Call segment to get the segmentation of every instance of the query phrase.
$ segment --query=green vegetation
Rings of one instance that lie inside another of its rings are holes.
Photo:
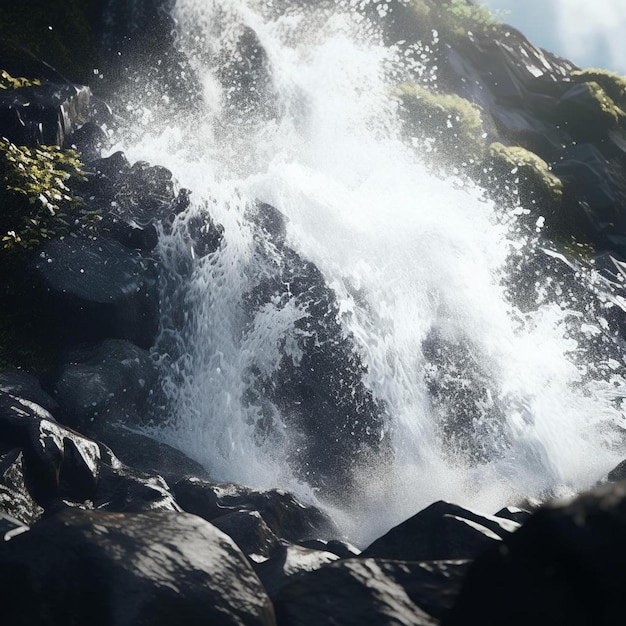
[[[37,85],[41,85],[41,81],[37,79],[32,79],[32,80],[22,77],[14,77],[4,70],[0,70],[0,89],[5,90],[10,90]]]
[[[617,104],[601,84],[594,80],[583,81],[581,75],[577,86],[572,88],[575,92],[563,98],[559,107],[559,113],[563,122],[567,124],[569,132],[577,139],[581,141],[593,141],[603,134],[610,130],[624,130],[626,126],[626,114]],[[610,87],[611,92],[619,96],[617,85]]]
[[[573,82],[580,83],[586,83],[593,82],[600,86],[612,101],[623,110],[626,110],[626,78],[616,73],[599,69],[586,69],[572,72],[570,76]]]
[[[487,7],[479,5],[470,4],[465,0],[451,0],[441,4],[441,9],[439,13],[442,25],[453,34],[463,35],[469,31],[476,32],[485,32],[499,24]]]
[[[404,109],[408,132],[425,145],[432,145],[432,156],[439,165],[466,166],[479,161],[484,157],[485,149],[483,122],[479,107],[455,94],[438,94],[420,85],[406,84],[400,87],[398,93]]]
[[[35,148],[17,146],[5,139],[0,139],[0,227],[1,247],[5,249],[31,249],[40,244],[42,240],[59,236],[68,232],[70,228],[68,212],[78,205],[68,185],[71,179],[79,180],[83,178],[82,164],[76,151],[61,149],[55,146],[42,146]]]
[[[536,154],[524,148],[517,146],[506,146],[496,141],[489,148],[489,157],[493,168],[497,175],[508,177],[513,176],[515,180],[519,180],[520,192],[530,194],[543,204],[548,203],[553,204],[561,201],[563,194],[563,182],[551,172],[547,163]]]

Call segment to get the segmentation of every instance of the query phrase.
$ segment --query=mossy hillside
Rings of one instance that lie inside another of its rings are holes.
[[[47,0],[23,0],[2,3],[0,22],[0,40],[7,44],[20,47],[49,64],[73,82],[87,84],[93,79],[93,70],[97,67],[98,49],[98,42],[96,30],[101,8],[98,0],[64,0],[60,2],[51,2]]]
[[[404,84],[399,87],[397,94],[401,101],[407,132],[429,151],[434,160],[439,166],[471,168],[484,159],[486,147],[484,126],[481,112],[478,106],[455,94],[440,94],[418,84]]]

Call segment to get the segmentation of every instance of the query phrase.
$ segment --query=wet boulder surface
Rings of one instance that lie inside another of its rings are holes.
[[[232,540],[214,527],[195,516],[160,512],[134,514],[110,513],[69,508],[47,518],[36,526],[0,547],[0,579],[11,592],[3,601],[3,614],[14,624],[59,624],[85,623],[115,625],[146,624],[211,624],[275,625],[273,608],[260,582]]]

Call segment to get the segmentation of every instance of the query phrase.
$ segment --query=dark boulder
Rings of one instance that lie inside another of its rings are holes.
[[[0,372],[0,392],[8,393],[34,403],[53,414],[59,409],[58,403],[42,388],[39,380],[34,376],[18,370],[11,371],[7,371]]]
[[[85,180],[77,186],[77,191],[89,208],[97,212],[103,218],[99,228],[127,247],[147,251],[154,249],[158,242],[158,231],[161,226],[169,227],[176,215],[189,205],[188,190],[177,190],[171,171],[164,167],[150,164],[144,161],[138,161],[131,165],[123,152],[117,152],[108,157],[95,159],[85,166]]]
[[[391,530],[383,536],[375,541],[361,553],[361,558],[376,558],[420,561],[462,559],[471,559],[487,548],[501,543],[502,539],[519,528],[519,524],[509,520],[492,516],[484,516],[450,503],[441,501],[435,503]]]
[[[192,476],[209,480],[209,475],[203,466],[188,457],[182,452],[145,434],[130,430],[121,423],[107,423],[105,427],[98,428],[98,441],[113,449],[116,455],[123,464],[147,473],[159,473],[169,484],[173,484],[185,477]]]
[[[124,466],[120,467],[113,467],[103,464],[100,469],[99,484],[92,497],[93,506],[97,509],[104,511],[127,513],[134,513],[154,511],[161,511],[180,512],[180,508],[175,501],[165,480],[157,474],[144,472]]]
[[[490,550],[477,559],[470,569],[458,601],[445,623],[450,626],[472,624],[488,626],[501,624],[546,626],[555,624],[607,626],[622,623],[626,612],[623,569],[626,558],[626,483],[618,483],[604,486],[568,502],[558,502],[544,507],[538,511],[515,533],[506,538],[501,546]]]
[[[67,509],[33,526],[30,531],[15,537],[0,547],[0,585],[11,592],[3,596],[3,619],[12,624],[23,625],[93,624],[97,626],[164,625],[168,624],[267,625],[275,624],[272,606],[261,584],[243,556],[228,537],[206,522],[194,516],[168,513],[119,514]]]
[[[41,517],[43,510],[33,499],[29,492],[24,479],[24,456],[21,450],[12,450],[0,456],[0,515],[13,518],[21,524],[29,526]]]
[[[351,558],[359,556],[361,552],[358,548],[346,542],[337,539],[333,539],[329,541],[325,541],[316,539],[299,542],[299,545],[309,549],[332,553],[343,559]]]
[[[60,375],[54,386],[54,395],[59,404],[64,423],[96,438],[111,427],[112,423],[121,422],[129,426],[136,426],[147,422],[148,401],[157,377],[157,368],[146,351],[127,341],[116,339],[108,339],[95,346],[81,346],[70,351],[60,369]]]
[[[626,479],[626,459],[625,461],[620,462],[617,466],[610,471],[607,476],[607,480],[611,482],[618,482]]]
[[[365,382],[367,371],[359,353],[355,339],[343,326],[336,296],[318,267],[285,244],[284,217],[273,207],[258,202],[251,210],[248,217],[255,226],[254,237],[256,243],[253,286],[244,298],[251,329],[266,312],[290,307],[300,313],[280,339],[278,359],[275,364],[264,362],[265,354],[251,366],[249,376],[252,383],[246,401],[262,408],[264,419],[259,421],[259,429],[269,429],[262,436],[288,437],[289,442],[288,457],[293,470],[325,498],[336,499],[344,505],[347,492],[357,493],[353,479],[362,466],[369,466],[375,456],[393,454],[389,448],[389,425],[384,404],[376,398]],[[280,424],[280,433],[272,432],[273,424]],[[346,491],[348,483],[355,488]]]
[[[370,559],[350,559],[328,564],[315,571],[299,575],[283,587],[274,601],[279,624],[300,626],[326,624],[387,626],[424,626],[438,624],[437,620],[432,615],[441,614],[451,605],[465,567],[464,563],[408,563]],[[428,606],[432,616],[421,606]]]
[[[532,516],[532,512],[527,510],[516,507],[511,506],[507,506],[498,511],[494,516],[510,520],[519,524],[523,524]]]
[[[42,308],[47,312],[56,331],[71,343],[95,341],[107,338],[126,339],[143,348],[148,348],[153,344],[159,325],[159,300],[156,268],[153,262],[110,239],[68,238],[49,242],[42,249],[34,265],[34,270],[42,286]]]
[[[230,512],[239,511],[257,511],[265,522],[277,537],[293,542],[314,538],[335,537],[340,534],[328,516],[315,507],[301,503],[295,496],[280,490],[271,490],[265,491],[228,483],[212,483],[193,476],[182,480],[173,485],[172,490],[182,509],[211,521]]]
[[[212,524],[230,537],[251,562],[265,562],[277,548],[280,541],[265,522],[258,511],[241,510],[232,512],[212,520]]]
[[[0,134],[16,144],[29,146],[46,145],[62,146],[68,143],[73,133],[86,122],[90,114],[91,90],[87,87],[74,85],[68,82],[58,83],[43,82],[42,84],[5,90],[0,90]]]
[[[275,599],[280,590],[296,575],[317,570],[327,564],[339,560],[338,556],[330,552],[309,549],[298,545],[281,542],[273,551],[269,558],[261,562],[253,563],[253,567],[261,580],[270,598]]]
[[[69,429],[55,422],[53,417],[44,409],[33,403],[3,392],[0,396],[0,441],[3,449],[22,449],[24,457],[24,475],[29,492],[35,501],[44,508],[56,499],[66,499],[77,502],[81,502],[92,497],[98,483],[100,451],[96,443]]]

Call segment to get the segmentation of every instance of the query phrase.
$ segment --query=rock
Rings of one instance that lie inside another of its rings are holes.
[[[23,449],[24,467],[24,474],[29,491],[35,501],[44,508],[56,499],[67,499],[78,503],[91,498],[98,484],[100,451],[96,443],[55,422],[53,417],[44,409],[33,403],[3,392],[0,396],[0,442],[10,449]]]
[[[167,484],[161,476],[154,474],[150,474],[128,467],[112,467],[102,464],[100,472],[100,480],[97,489],[92,497],[93,505],[96,509],[113,512],[133,513],[155,511],[181,512],[180,508],[175,501]]]
[[[43,304],[48,311],[52,322],[56,324],[59,333],[71,343],[94,341],[110,338],[125,339],[147,349],[153,344],[159,325],[159,301],[156,269],[153,262],[126,248],[116,241],[105,239],[69,238],[51,241],[43,247],[34,265],[34,269],[48,299]]]
[[[521,525],[527,521],[532,515],[530,511],[523,509],[511,506],[507,506],[498,511],[494,516],[513,521]]]
[[[164,513],[119,514],[67,509],[33,526],[30,531],[15,537],[0,548],[0,586],[11,591],[3,597],[3,617],[12,624],[23,625],[93,624],[97,626],[124,626],[147,624],[153,626],[210,624],[247,626],[276,624],[272,606],[261,584],[243,556],[228,537],[206,522],[192,515]]]
[[[308,549],[301,546],[281,542],[274,550],[269,558],[257,563],[253,563],[253,567],[261,580],[270,598],[275,599],[280,590],[288,583],[293,576],[307,572],[311,572],[319,569],[323,566],[338,560],[338,556],[329,552]]]
[[[98,439],[100,434],[110,429],[111,423],[120,422],[129,426],[138,426],[147,422],[148,401],[157,377],[157,370],[148,352],[127,341],[116,339],[108,339],[95,346],[81,346],[69,351],[60,370],[60,375],[54,387],[54,395],[61,408],[64,423]]]
[[[238,511],[257,511],[276,536],[291,542],[296,542],[312,538],[338,536],[339,533],[330,518],[317,508],[303,504],[292,495],[280,490],[264,491],[227,483],[212,483],[193,476],[177,482],[172,488],[176,500],[185,511],[192,513],[211,521],[229,512]]]
[[[96,159],[88,163],[85,169],[86,180],[78,185],[78,191],[90,208],[102,216],[101,230],[127,247],[147,251],[154,249],[158,242],[158,230],[161,225],[169,226],[175,216],[188,206],[188,190],[182,190],[177,193],[171,171],[161,166],[152,166],[144,161],[138,161],[131,166],[123,152],[117,152],[108,157]]]
[[[323,541],[315,539],[316,540],[311,540],[299,542],[299,545],[310,549],[332,553],[343,559],[356,557],[360,555],[361,551],[354,546],[346,542],[338,540]]]
[[[74,131],[88,120],[91,91],[88,87],[74,85],[68,82],[58,83],[44,82],[43,84],[0,91],[0,134],[16,144],[33,147],[39,145],[53,145],[62,146],[68,143]]]
[[[54,414],[59,408],[57,402],[47,393],[43,389],[39,381],[36,377],[21,371],[6,371],[0,372],[0,392],[8,393],[34,403],[38,405],[50,413]]]
[[[325,624],[388,626],[429,626],[439,623],[417,605],[402,584],[406,583],[414,586],[411,593],[415,597],[419,585],[413,577],[414,572],[419,571],[422,564],[386,561],[351,559],[328,564],[315,571],[301,574],[284,586],[274,601],[278,622],[287,626],[297,625],[301,626]],[[437,583],[431,583],[426,574],[424,582],[426,596],[438,594],[433,588]],[[447,593],[448,583],[445,588],[440,590],[442,597]],[[442,599],[440,603],[445,605],[448,599]]]
[[[19,450],[12,450],[0,456],[0,515],[11,518],[22,525],[29,526],[41,517],[43,510],[33,499],[29,492],[24,479],[24,459],[23,452]],[[0,525],[0,535],[3,529]]]
[[[209,476],[203,466],[188,457],[182,452],[145,434],[130,430],[122,424],[107,424],[105,428],[98,429],[98,441],[105,444],[114,450],[116,456],[126,465],[147,473],[157,473],[164,477],[168,483],[173,484],[185,477],[192,476],[208,480]]]
[[[558,502],[541,508],[516,532],[504,540],[503,544],[481,555],[471,567],[457,603],[447,620],[443,622],[446,626],[473,624],[488,626],[505,623],[513,626],[567,624],[571,626],[618,624],[622,622],[626,607],[623,591],[623,567],[626,560],[626,482],[603,486],[568,502]]]
[[[618,482],[626,479],[626,459],[625,461],[620,462],[617,466],[610,471],[607,476],[607,480],[611,482]]]
[[[306,260],[284,243],[284,219],[277,210],[263,204],[256,204],[248,219],[256,225],[254,232],[256,244],[254,285],[244,298],[250,328],[265,324],[263,316],[271,312],[292,308],[295,318],[281,336],[278,353],[270,357],[263,352],[251,366],[249,376],[254,382],[247,399],[251,404],[261,407],[265,420],[259,420],[259,428],[268,430],[262,436],[275,436],[279,442],[286,437],[291,451],[289,462],[294,472],[326,498],[339,500],[344,506],[347,493],[356,493],[357,489],[353,479],[363,465],[370,466],[373,456],[390,454],[388,424],[383,403],[377,400],[365,382],[366,368],[359,355],[354,337],[345,331],[340,319],[337,298],[314,263]],[[277,432],[271,431],[275,424],[280,424]]]
[[[278,547],[278,539],[263,519],[258,511],[247,511],[243,510],[233,512],[213,519],[211,523],[231,538],[245,555],[253,562],[265,562]]]
[[[441,501],[435,503],[391,530],[383,536],[375,541],[361,553],[361,558],[377,558],[416,561],[471,559],[487,548],[501,543],[502,539],[519,528],[519,524],[505,519],[491,516],[484,516],[450,503]]]

